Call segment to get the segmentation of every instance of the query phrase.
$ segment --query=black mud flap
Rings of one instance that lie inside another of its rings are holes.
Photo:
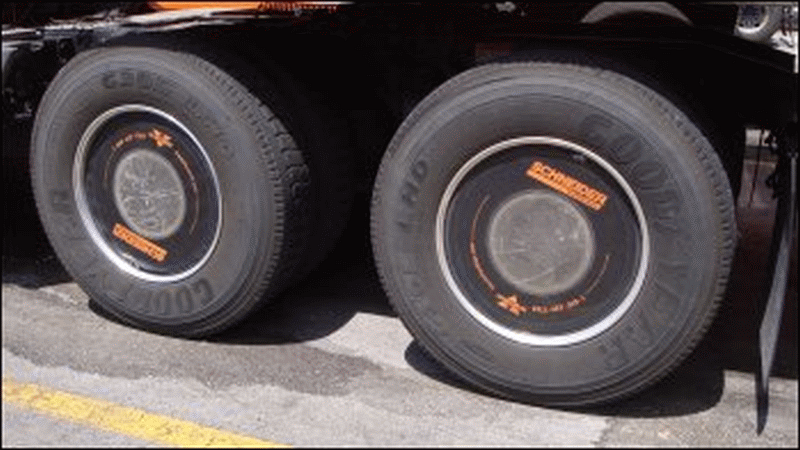
[[[794,237],[797,236],[797,215],[798,211],[797,196],[797,143],[795,134],[788,144],[788,152],[781,156],[782,161],[778,168],[778,181],[776,189],[779,194],[778,204],[773,231],[770,258],[772,278],[769,292],[759,330],[759,361],[760,369],[756,375],[757,427],[757,433],[760,434],[766,426],[769,400],[769,376],[773,366],[790,268],[790,254]]]

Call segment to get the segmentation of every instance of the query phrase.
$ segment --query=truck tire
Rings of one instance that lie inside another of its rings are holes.
[[[377,177],[372,206],[372,238],[377,267],[389,299],[413,336],[444,366],[479,388],[510,398],[542,404],[571,405],[598,403],[620,398],[652,384],[684,359],[709,327],[727,281],[734,244],[733,198],[720,160],[701,131],[677,107],[647,87],[616,72],[574,64],[539,62],[494,64],[471,69],[445,83],[421,102],[403,123],[389,145]]]
[[[770,39],[781,27],[783,10],[781,5],[770,5],[747,4],[739,6],[736,29],[735,30],[737,35],[746,40],[759,43],[767,43]]]
[[[213,333],[230,326],[283,288],[304,252],[311,226],[303,217],[313,206],[308,201],[309,171],[301,150],[272,111],[232,75],[204,59],[185,52],[145,47],[123,46],[88,50],[65,64],[48,88],[38,108],[32,136],[32,181],[39,214],[49,239],[64,266],[97,305],[126,324],[153,331],[177,335],[195,336]]]

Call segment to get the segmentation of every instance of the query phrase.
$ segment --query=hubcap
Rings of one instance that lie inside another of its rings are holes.
[[[183,191],[181,179],[177,171],[166,158],[152,151],[144,149],[138,149],[130,152],[120,160],[115,171],[113,184],[115,204],[125,222],[136,232],[150,239],[163,239],[172,235],[180,227],[186,212],[186,196]]]
[[[148,281],[168,282],[185,278],[196,272],[210,257],[219,237],[222,218],[222,201],[217,176],[208,154],[193,133],[177,119],[163,111],[146,105],[130,104],[112,108],[98,116],[87,128],[80,139],[73,163],[73,189],[80,217],[92,240],[108,259],[125,272]]]
[[[739,26],[747,31],[753,31],[762,27],[766,22],[767,14],[767,10],[764,6],[754,5],[744,5],[740,7],[738,23]]]
[[[594,241],[588,220],[575,204],[555,193],[543,190],[530,190],[514,195],[502,205],[491,220],[489,228],[489,253],[492,261],[502,276],[523,292],[542,296],[562,292],[573,286],[586,275],[594,254]]]
[[[619,171],[596,153],[575,143],[552,137],[531,136],[506,140],[479,152],[464,163],[446,186],[437,211],[435,237],[437,261],[449,289],[467,313],[488,329],[511,340],[530,345],[562,346],[584,341],[607,330],[629,310],[640,291],[649,259],[649,235],[643,210],[633,190]]]

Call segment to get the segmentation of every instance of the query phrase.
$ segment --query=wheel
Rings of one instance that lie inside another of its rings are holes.
[[[593,67],[542,62],[499,64],[472,69],[450,80],[423,100],[403,123],[390,143],[376,181],[372,209],[372,237],[376,261],[387,295],[411,333],[445,367],[480,388],[511,398],[539,403],[569,405],[602,402],[628,395],[656,381],[684,358],[708,328],[726,283],[733,251],[733,199],[721,162],[700,130],[664,98],[630,78]]]
[[[736,28],[736,34],[745,39],[755,42],[764,43],[768,42],[773,34],[780,28],[782,20],[782,6],[778,5],[768,5],[749,4],[739,6],[739,9]]]
[[[231,75],[198,56],[173,50],[125,46],[89,50],[75,57],[58,74],[45,93],[37,113],[32,136],[32,181],[40,217],[55,251],[71,275],[100,307],[127,324],[150,330],[177,335],[211,334],[235,323],[285,286],[284,280],[295,271],[311,227],[301,216],[308,211],[308,170],[301,151],[271,110]]]

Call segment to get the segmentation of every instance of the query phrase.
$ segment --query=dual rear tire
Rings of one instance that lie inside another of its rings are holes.
[[[190,52],[141,46],[117,46],[86,51],[69,62],[53,80],[41,102],[33,130],[31,163],[33,185],[39,213],[53,248],[69,272],[99,306],[126,324],[163,333],[192,336],[207,335],[231,326],[280,291],[322,258],[320,234],[333,241],[347,217],[346,203],[338,215],[321,222],[318,213],[350,200],[323,182],[334,178],[337,188],[350,179],[345,148],[310,148],[321,141],[299,143],[289,129],[296,129],[274,105],[292,102],[260,74],[236,73],[237,59],[215,55],[213,63]],[[338,154],[337,164],[327,164],[325,156]]]

